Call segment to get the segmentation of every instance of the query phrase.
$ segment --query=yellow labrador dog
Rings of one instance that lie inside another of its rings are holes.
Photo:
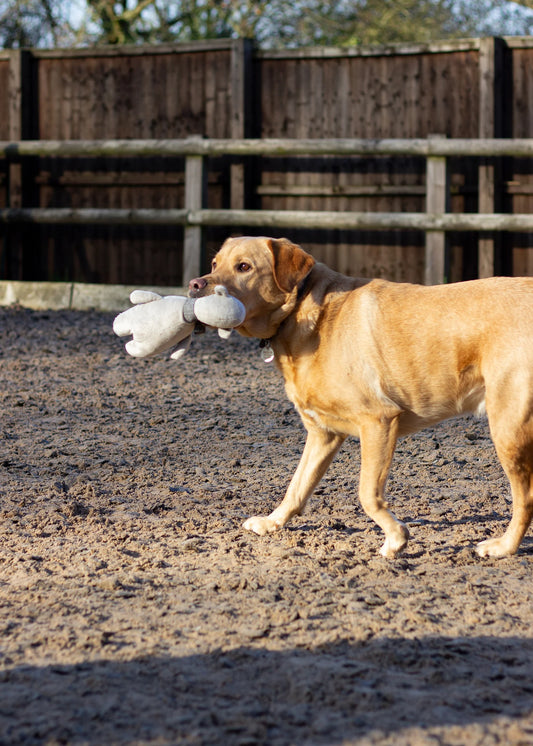
[[[248,518],[243,527],[261,535],[278,530],[301,511],[347,436],[358,436],[361,446],[360,500],[366,513],[380,526],[386,537],[380,553],[391,559],[405,548],[409,536],[406,526],[391,513],[383,494],[397,438],[464,412],[487,413],[497,453],[512,487],[513,517],[504,535],[481,542],[476,548],[480,556],[499,557],[516,553],[533,516],[533,278],[496,278],[432,287],[352,279],[331,270],[289,240],[260,237],[228,238],[213,260],[211,273],[191,281],[189,291],[193,297],[212,293],[216,285],[224,285],[247,309],[245,320],[238,330],[241,334],[266,340],[284,377],[287,395],[299,412],[308,433],[303,455],[282,503],[269,515]]]

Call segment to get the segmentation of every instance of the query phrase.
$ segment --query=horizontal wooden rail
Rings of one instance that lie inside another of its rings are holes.
[[[70,141],[32,141],[0,142],[0,156],[10,163],[9,170],[20,169],[18,162],[31,157],[75,158],[102,157],[185,157],[185,209],[166,209],[33,208],[20,205],[20,200],[9,198],[10,207],[0,210],[0,223],[123,224],[163,224],[184,226],[183,284],[201,271],[202,228],[206,226],[248,226],[262,229],[303,228],[335,230],[418,230],[426,232],[425,280],[428,284],[442,282],[444,278],[446,233],[452,231],[478,231],[486,238],[484,251],[479,250],[480,273],[486,277],[494,272],[494,253],[488,232],[533,230],[533,214],[505,214],[490,212],[493,202],[489,197],[494,183],[480,178],[480,213],[447,213],[450,190],[447,175],[448,157],[479,157],[484,165],[495,157],[533,157],[533,139],[449,139],[439,135],[421,139],[208,139],[196,136],[185,139]],[[222,156],[301,157],[305,156],[370,157],[388,156],[425,158],[426,162],[426,213],[369,213],[333,211],[285,211],[233,209],[221,210],[205,209],[206,158]],[[481,164],[480,173],[486,166]]]
[[[0,210],[0,222],[8,223],[47,224],[89,224],[110,225],[141,224],[164,225],[183,225],[192,224],[189,218],[190,212],[185,209],[135,209],[113,208],[106,209],[96,208],[7,208]]]
[[[520,232],[533,230],[533,214],[523,214],[433,213],[398,213],[272,210],[164,209],[123,209],[71,208],[32,208],[10,209],[0,209],[0,222],[8,223],[61,224],[101,224],[115,225],[136,224],[199,226],[224,226],[245,225],[249,227],[357,230],[411,230],[447,232],[452,231],[511,231]]]
[[[409,139],[205,139],[195,137],[186,139],[120,140],[71,140],[59,141],[31,140],[12,142],[0,141],[0,158],[11,160],[34,156],[51,157],[104,157],[207,156],[306,156],[342,155],[347,156],[442,156],[500,157],[504,156],[533,157],[533,139],[449,139],[445,138]]]
[[[255,227],[306,228],[350,230],[409,230],[432,231],[492,231],[496,230],[519,231],[533,230],[533,214],[462,214],[444,213],[440,214],[412,213],[364,213],[360,212],[268,210],[203,210],[189,214],[189,221],[205,226],[219,226],[246,225]]]

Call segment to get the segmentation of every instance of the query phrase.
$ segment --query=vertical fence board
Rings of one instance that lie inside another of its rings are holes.
[[[448,206],[448,192],[447,165],[446,158],[440,157],[428,157],[427,162],[427,173],[426,182],[427,186],[426,197],[426,208],[428,213],[446,213]],[[442,231],[429,231],[426,235],[425,268],[424,280],[427,285],[441,284],[445,281],[446,265],[446,234]],[[432,135],[430,139],[442,137],[442,135]]]
[[[512,125],[511,136],[533,138],[533,39],[529,39],[506,40],[510,48],[512,78],[511,85],[513,93],[511,110],[508,114]],[[533,213],[533,159],[513,159],[508,177],[511,190],[508,200],[510,212]],[[516,275],[533,276],[533,234],[512,234],[507,240],[511,242],[507,250],[512,254],[512,272]]]
[[[9,101],[7,96],[0,95],[0,137],[5,140],[9,140],[9,129],[10,125],[9,116]],[[7,231],[5,227],[0,230],[0,277],[4,277],[8,274],[7,239]],[[8,172],[9,166],[5,162],[0,164],[0,208],[7,207],[7,194]],[[0,91],[7,91],[9,83],[9,62],[8,53],[3,53],[0,57]]]
[[[185,207],[192,211],[200,209],[204,206],[204,158],[200,156],[188,156],[186,160],[185,173]],[[198,226],[185,227],[184,254],[182,283],[185,287],[191,279],[197,277],[201,274],[202,248],[202,228]]]
[[[501,69],[503,60],[503,41],[498,39],[488,38],[482,40],[480,46],[479,81],[479,138],[503,137],[503,98]],[[479,189],[478,208],[481,213],[499,212],[502,204],[500,185],[502,178],[502,165],[500,160],[490,159],[482,159],[479,168]],[[478,277],[489,277],[495,274],[497,260],[501,247],[501,234],[480,236],[478,246]]]
[[[14,50],[9,53],[6,95],[7,103],[8,137],[13,140],[28,139],[33,133],[31,127],[31,53],[26,50]],[[26,227],[15,229],[8,227],[3,252],[2,263],[6,268],[6,272],[14,279],[24,279],[24,244],[32,239],[33,233]],[[7,205],[12,208],[26,207],[31,198],[31,163],[10,163],[7,170]]]

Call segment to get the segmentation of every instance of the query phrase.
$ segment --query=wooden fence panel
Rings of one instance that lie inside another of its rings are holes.
[[[390,54],[390,50],[330,56],[305,51],[261,53],[256,63],[260,82],[260,137],[326,138],[331,137],[391,138],[425,137],[435,132],[453,137],[478,137],[479,51],[468,43],[464,49],[437,51],[416,49],[413,53]],[[370,159],[287,159],[282,163],[272,160],[264,163],[259,178],[260,205],[266,209],[329,209],[362,211],[421,211],[425,203],[425,163],[423,159],[382,157]],[[424,274],[423,236],[398,231],[387,233],[302,234],[304,239],[317,257],[352,275],[381,276],[401,280],[422,281]],[[452,208],[458,212],[475,208],[467,198],[478,175],[475,164],[454,160],[451,177],[455,192]],[[475,245],[475,236],[461,236],[462,242],[456,251],[462,259],[465,247]],[[456,276],[462,273],[465,264],[457,261]]]
[[[62,139],[177,138],[200,134],[212,138],[269,137],[312,138],[411,138],[439,134],[452,138],[533,137],[533,39],[507,38],[371,49],[320,49],[256,52],[247,42],[226,40],[182,45],[0,53],[0,138]],[[421,212],[425,209],[425,159],[414,157],[299,157],[242,159],[236,156],[209,159],[208,207],[354,211]],[[177,284],[183,268],[183,229],[169,226],[43,226],[28,228],[0,227],[4,241],[0,263],[0,273],[28,279],[62,279],[136,283]],[[181,208],[184,203],[184,158],[34,158],[23,175],[18,164],[0,165],[0,205],[110,207]],[[304,230],[291,231],[292,238],[303,243],[319,258],[345,273],[424,281],[424,235],[414,231]],[[482,201],[486,212],[499,201],[512,212],[533,212],[533,161],[506,159],[502,178],[498,177],[495,159],[450,159],[450,209],[454,212],[477,212]],[[449,233],[449,278],[455,280],[475,276],[482,264],[490,269],[495,243],[486,235],[481,244],[475,234]],[[533,274],[533,242],[529,234],[508,234],[502,238],[501,267],[519,274]],[[213,252],[228,230],[212,227],[205,230],[206,252]],[[13,71],[22,71],[20,100],[13,99]],[[231,233],[258,229],[233,225]],[[9,197],[6,187],[11,173],[13,188]],[[13,121],[17,105],[24,115]]]
[[[39,139],[182,138],[192,134],[228,139],[232,134],[232,90],[231,67],[234,42],[202,44],[185,49],[178,47],[71,52],[35,53]],[[177,284],[182,275],[183,249],[183,231],[174,227],[61,227],[40,228],[44,256],[41,260],[41,272],[53,279],[79,279],[118,283]],[[176,208],[184,206],[184,159],[137,158],[123,159],[103,158],[98,160],[68,159],[39,159],[37,174],[40,206],[86,206]],[[223,207],[223,189],[228,180],[228,163],[220,159],[211,168],[208,207]]]

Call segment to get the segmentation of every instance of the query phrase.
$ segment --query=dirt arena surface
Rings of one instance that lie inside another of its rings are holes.
[[[276,367],[262,363],[257,342],[233,336],[224,343],[213,332],[197,338],[181,363],[162,358],[140,361],[129,358],[111,330],[112,314],[39,311],[0,308],[0,382],[2,443],[0,493],[0,743],[26,746],[142,744],[240,745],[445,744],[476,746],[533,744],[533,540],[531,530],[518,555],[505,560],[479,559],[472,550],[476,542],[503,530],[510,515],[509,491],[483,420],[459,419],[400,441],[388,485],[394,512],[409,525],[412,540],[402,558],[389,562],[378,555],[382,539],[356,502],[360,446],[347,441],[305,513],[278,534],[261,538],[243,531],[241,524],[248,515],[270,511],[281,498],[301,454],[305,433],[285,394]]]

